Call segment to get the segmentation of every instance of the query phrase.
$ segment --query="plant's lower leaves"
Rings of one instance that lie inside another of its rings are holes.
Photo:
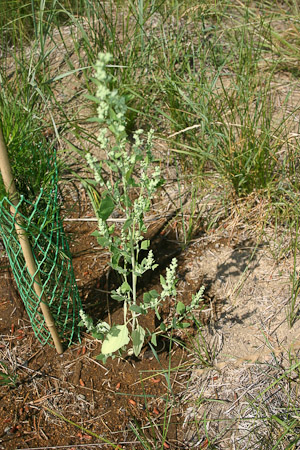
[[[130,338],[129,337],[128,330],[126,325],[116,325],[111,328],[104,341],[102,345],[102,347],[101,351],[103,355],[116,352],[118,350],[129,343]]]
[[[145,334],[145,330],[139,325],[137,327],[132,333],[133,349],[135,356],[138,356],[141,350],[144,343]]]

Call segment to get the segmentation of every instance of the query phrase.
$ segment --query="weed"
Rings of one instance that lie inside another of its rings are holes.
[[[134,133],[131,149],[127,149],[129,142],[126,130],[126,107],[124,97],[120,97],[116,90],[109,89],[114,79],[105,70],[112,56],[106,54],[100,54],[95,68],[97,89],[96,97],[92,98],[97,104],[98,117],[93,120],[105,126],[100,131],[98,139],[101,149],[106,151],[107,158],[105,162],[114,176],[107,178],[103,169],[103,162],[98,161],[91,154],[87,154],[86,159],[94,175],[94,181],[86,183],[92,204],[98,219],[98,230],[94,233],[100,245],[109,249],[111,256],[110,266],[122,277],[123,284],[112,293],[112,298],[122,303],[124,315],[123,324],[118,324],[111,327],[105,322],[100,322],[95,328],[88,316],[81,312],[82,322],[98,338],[103,340],[102,352],[99,358],[104,360],[118,351],[126,348],[131,339],[134,355],[138,356],[145,342],[146,332],[151,338],[151,342],[156,345],[157,334],[143,329],[139,323],[139,316],[147,315],[150,310],[154,310],[158,320],[161,320],[159,309],[163,302],[170,297],[176,298],[176,274],[177,262],[175,257],[166,271],[166,278],[160,277],[162,289],[161,294],[154,290],[144,293],[142,302],[137,302],[137,281],[144,273],[157,267],[152,250],[149,250],[150,241],[145,239],[143,235],[147,231],[144,221],[145,214],[149,211],[154,194],[162,182],[159,167],[154,165],[154,158],[151,151],[152,141],[152,132],[148,133],[146,143],[140,137],[143,131],[139,130]],[[191,304],[187,307],[181,302],[177,302],[176,311],[171,324],[167,325],[161,322],[160,333],[172,328],[183,328],[190,325],[181,321],[202,301],[203,288],[193,296]],[[115,225],[109,226],[107,220],[115,209],[126,217],[120,235],[115,234]],[[113,134],[114,144],[108,136],[108,130]],[[102,189],[101,197],[94,188],[95,184],[98,189]],[[147,256],[140,257],[143,251]]]
[[[0,366],[2,370],[0,370],[0,386],[16,386],[16,384],[18,376],[10,371],[7,364],[4,361],[0,361]]]

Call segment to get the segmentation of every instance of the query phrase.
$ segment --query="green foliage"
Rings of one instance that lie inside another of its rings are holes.
[[[102,349],[102,354],[106,356],[112,354],[117,351],[121,348],[127,346],[130,340],[127,325],[116,325],[111,327],[105,338],[103,342]],[[138,332],[137,329],[134,331]]]
[[[68,15],[61,10],[62,6],[67,9],[74,12],[74,14],[83,12],[85,4],[84,0],[62,0],[59,2],[56,0],[29,0],[25,2],[21,0],[0,0],[0,27],[2,34],[2,43],[7,45],[21,45],[30,41],[33,37],[37,35],[39,19],[41,19],[46,22],[52,16],[55,11],[57,11],[56,18],[56,25],[63,24],[68,19]]]
[[[144,293],[142,301],[138,305],[137,292],[137,281],[146,272],[157,268],[152,250],[149,249],[150,242],[143,237],[147,230],[144,221],[145,215],[149,210],[156,191],[161,184],[160,170],[155,161],[151,150],[152,142],[152,131],[148,133],[146,142],[141,139],[142,130],[136,131],[133,136],[133,143],[130,143],[126,130],[126,106],[124,97],[120,97],[116,90],[111,90],[112,76],[106,72],[106,64],[110,62],[111,56],[107,54],[100,54],[96,66],[95,82],[97,86],[96,98],[98,117],[92,119],[102,125],[98,138],[101,149],[105,150],[107,157],[105,161],[98,161],[91,154],[87,154],[86,158],[94,177],[98,191],[93,188],[91,183],[85,183],[98,220],[98,230],[95,234],[100,245],[107,247],[111,255],[111,267],[120,274],[123,282],[112,294],[112,298],[123,303],[123,324],[114,325],[109,329],[104,330],[105,335],[102,346],[103,360],[115,353],[126,348],[131,339],[133,347],[133,353],[138,356],[145,342],[146,332],[139,323],[139,316],[147,314],[151,310],[155,311],[156,317],[161,320],[159,309],[162,303],[170,297],[176,298],[176,274],[177,262],[174,258],[166,272],[166,277],[161,276],[161,294],[154,290]],[[163,327],[164,331],[178,327],[183,329],[186,325],[181,321],[192,309],[197,307],[202,299],[203,289],[193,299],[189,307],[185,307],[182,303],[178,303],[175,315],[171,324]],[[108,219],[115,209],[122,213],[125,220],[120,234],[116,233],[115,226],[108,223]],[[95,336],[99,334],[99,326],[103,330],[103,321],[94,328],[91,319],[81,312],[82,322]],[[107,176],[103,168],[105,164],[110,170],[111,176]],[[108,136],[108,131],[113,134],[113,138]]]
[[[8,145],[10,162],[13,168],[13,174],[16,181],[16,186],[20,195],[24,195],[26,199],[33,201],[39,193],[41,188],[43,188],[47,191],[51,185],[50,182],[53,175],[52,168],[49,164],[49,160],[50,156],[47,149],[48,146],[41,136],[41,141],[36,142],[32,136],[28,136],[26,140],[16,139],[12,141],[8,140],[10,143]],[[0,178],[0,200],[7,195],[1,177]]]
[[[39,128],[37,117],[34,113],[34,104],[37,99],[35,95],[30,100],[26,99],[26,89],[20,86],[14,92],[9,89],[0,91],[0,122],[4,137],[7,147],[11,166],[17,190],[20,196],[24,196],[23,213],[27,216],[31,215],[32,210],[31,206],[41,194],[41,189],[44,192],[45,202],[47,202],[46,197],[51,194],[53,187],[53,181],[57,168],[54,163],[55,153],[52,145],[48,143]],[[6,195],[6,191],[0,174],[0,202]],[[40,199],[40,204],[44,200]]]
[[[2,370],[0,370],[0,386],[11,386],[11,385],[15,386],[16,384],[17,378],[18,378],[16,374],[14,374],[9,370],[8,366],[4,361],[0,361],[0,366]]]
[[[15,66],[13,77],[3,62],[0,67],[0,80],[1,84],[0,97],[0,122],[7,147],[15,181],[18,192],[29,201],[34,201],[40,192],[41,188],[48,192],[51,187],[51,181],[54,174],[53,165],[49,161],[54,157],[53,145],[48,143],[42,132],[47,109],[46,100],[43,90],[45,64],[44,55],[37,51],[40,57],[35,57],[34,53],[37,48],[35,47],[32,53],[26,57],[21,51],[17,53],[16,48],[12,54]],[[1,178],[0,185],[0,200],[5,196],[5,191]]]

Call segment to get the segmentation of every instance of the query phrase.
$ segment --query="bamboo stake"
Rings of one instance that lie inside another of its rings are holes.
[[[15,227],[22,250],[27,268],[34,281],[33,285],[36,295],[41,299],[40,303],[40,307],[44,316],[46,324],[52,337],[57,353],[62,355],[63,351],[63,348],[49,307],[44,296],[44,294],[42,295],[41,281],[34,258],[30,243],[26,232],[22,226],[23,222],[21,217],[18,213],[15,218]],[[11,214],[16,215],[16,207],[19,201],[19,197],[13,177],[7,150],[1,127],[0,125],[0,168],[5,188],[8,194],[8,196],[12,204],[11,209]]]

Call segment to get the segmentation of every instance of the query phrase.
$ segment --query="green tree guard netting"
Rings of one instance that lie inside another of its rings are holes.
[[[15,229],[16,216],[22,217],[24,229],[28,235],[42,284],[42,291],[49,306],[62,342],[69,346],[73,339],[80,338],[78,325],[79,321],[79,311],[81,304],[73,270],[71,255],[60,217],[60,211],[58,201],[57,173],[56,156],[54,152],[48,161],[48,166],[51,176],[46,188],[41,188],[38,196],[31,201],[21,195],[15,214],[11,214],[10,209],[11,203],[6,196],[0,202],[0,230],[10,263],[12,271],[18,287],[19,292],[27,312],[33,329],[36,336],[43,345],[47,343],[52,345],[52,339],[39,306],[40,299],[35,292],[33,285],[34,281],[27,270],[22,251]]]

